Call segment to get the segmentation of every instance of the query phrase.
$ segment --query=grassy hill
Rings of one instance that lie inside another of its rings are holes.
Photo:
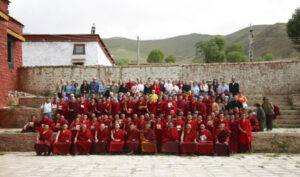
[[[254,44],[254,54],[255,58],[263,55],[267,53],[273,53],[276,59],[288,58],[293,57],[300,56],[292,47],[292,45],[286,34],[286,25],[283,23],[278,23],[273,25],[259,25],[253,26],[255,39]],[[156,48],[160,49],[164,52],[166,56],[170,55],[174,55],[176,58],[178,63],[191,63],[194,58],[195,60],[195,49],[194,44],[201,40],[208,40],[215,36],[209,35],[197,34],[193,33],[188,35],[183,35],[165,39],[153,40],[144,40],[140,41],[140,51],[141,63],[145,63],[147,56],[151,50]],[[114,58],[118,59],[123,58],[131,60],[136,60],[136,52],[137,44],[136,40],[134,40],[118,37],[113,38],[103,39]],[[247,27],[231,34],[223,36],[227,40],[227,44],[238,43],[242,45],[245,49],[245,55],[248,55],[248,46],[249,42],[248,38],[249,32],[249,27]]]

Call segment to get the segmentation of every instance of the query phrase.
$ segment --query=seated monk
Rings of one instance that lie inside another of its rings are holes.
[[[229,156],[230,153],[229,148],[229,132],[226,130],[225,125],[224,123],[221,123],[216,131],[215,135],[216,147],[216,153],[219,155],[225,155]]]
[[[163,130],[162,135],[162,139],[161,152],[164,153],[178,153],[179,151],[179,144],[178,142],[179,138],[177,129],[172,125],[175,125],[171,122],[168,122],[167,124],[167,128]]]
[[[108,152],[123,152],[124,144],[125,135],[124,131],[120,129],[120,125],[119,123],[115,123],[114,129],[111,130],[111,140],[109,145]]]
[[[129,153],[127,154],[131,155],[136,151],[138,150],[139,146],[139,131],[134,124],[132,124],[130,125],[130,129],[127,133],[126,141],[126,145],[128,148]]]
[[[198,153],[202,155],[205,154],[214,154],[214,148],[213,137],[211,133],[208,129],[206,129],[204,124],[200,124],[199,138],[198,149]]]
[[[70,150],[72,138],[72,134],[70,130],[68,130],[68,124],[63,124],[63,126],[62,130],[59,130],[56,137],[55,143],[53,145],[53,154],[57,154],[64,155],[68,154]]]
[[[53,131],[57,132],[58,131],[62,129],[63,129],[63,125],[65,124],[69,125],[68,121],[65,119],[64,115],[60,115],[58,113],[56,117],[57,119],[55,121],[55,126]]]
[[[243,112],[242,117],[239,121],[238,127],[239,129],[239,144],[240,152],[244,153],[247,152],[251,152],[251,144],[253,137],[252,139],[251,125],[250,121],[247,119],[245,114]]]
[[[156,154],[157,152],[156,140],[155,131],[151,129],[151,124],[150,122],[146,123],[146,124],[144,129],[140,131],[141,149],[142,152],[151,153],[152,153]]]
[[[257,117],[252,114],[254,113],[250,110],[248,113],[248,118],[251,124],[251,126],[252,132],[256,132],[260,131],[259,123]]]
[[[89,129],[87,129],[87,125],[82,123],[80,131],[78,131],[74,139],[73,154],[77,155],[80,154],[89,154],[90,152],[91,145],[93,140],[93,137]]]
[[[37,119],[36,115],[32,115],[30,121],[25,124],[21,132],[22,133],[31,132],[35,132],[39,124]]]
[[[93,144],[93,153],[105,153],[107,145],[109,138],[109,130],[106,128],[104,123],[102,123],[101,122],[100,127],[97,131],[96,129],[95,136],[95,142]]]
[[[53,141],[54,141],[54,135],[51,129],[50,129],[48,124],[44,124],[42,128],[40,130],[39,135],[38,133],[36,143],[34,147],[37,155],[42,155],[40,154],[44,153],[44,155],[50,155]]]
[[[40,131],[38,130],[42,129],[43,125],[47,124],[52,131],[54,129],[54,125],[51,119],[47,117],[49,116],[47,114],[43,114],[42,119],[39,123],[39,125],[36,130]]]
[[[186,129],[183,131],[181,135],[180,148],[181,153],[185,154],[190,152],[193,157],[198,150],[197,143],[197,134],[195,130],[192,130],[192,128],[191,124],[186,124]]]

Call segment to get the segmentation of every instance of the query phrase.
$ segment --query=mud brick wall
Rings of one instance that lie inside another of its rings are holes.
[[[117,81],[120,80],[127,80],[130,78],[134,79],[138,77],[145,80],[149,77],[156,79],[160,78],[177,80],[181,79],[193,81],[217,79],[220,81],[225,80],[228,84],[233,76],[240,84],[241,90],[246,94],[288,94],[300,92],[300,60],[295,60],[293,61],[264,62],[244,63],[204,64],[182,65],[169,65],[165,64],[157,65],[142,65],[124,66],[120,67],[116,66],[112,67],[98,66],[54,66],[32,67],[25,67],[19,68],[19,90],[37,94],[42,94],[48,90],[55,91],[56,85],[60,79],[69,80],[76,79],[77,82],[81,84],[84,79],[91,81],[92,76],[96,76],[98,80],[110,78]]]

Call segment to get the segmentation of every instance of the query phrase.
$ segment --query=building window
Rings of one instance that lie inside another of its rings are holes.
[[[85,54],[85,44],[74,44],[73,55],[81,55]]]
[[[73,65],[84,65],[84,62],[74,62]]]
[[[14,57],[14,51],[13,53],[14,49],[14,41],[12,37],[8,36],[7,37],[7,54],[8,64],[9,68],[14,68],[14,60],[13,55]]]

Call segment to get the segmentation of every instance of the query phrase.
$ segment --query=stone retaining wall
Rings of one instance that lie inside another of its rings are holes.
[[[254,139],[252,143],[252,148],[253,152],[266,153],[278,153],[282,152],[291,153],[299,153],[300,147],[300,133],[276,133],[266,132],[264,133],[253,133],[253,137]],[[36,133],[22,133],[24,134],[16,133],[7,133],[3,132],[5,133],[0,133],[0,151],[22,151],[20,152],[29,151],[34,151],[34,144],[36,140]]]
[[[246,94],[287,94],[300,92],[300,63],[299,59],[294,61],[264,62],[244,63],[204,64],[182,65],[171,65],[167,64],[159,65],[139,65],[118,67],[90,66],[55,66],[33,67],[25,67],[19,68],[19,90],[31,93],[40,94],[50,91],[55,91],[56,85],[60,79],[62,79],[70,81],[74,79],[81,84],[84,79],[91,81],[92,76],[96,76],[98,80],[110,78],[117,81],[120,80],[127,80],[130,78],[134,79],[138,77],[145,80],[149,77],[156,79],[160,78],[177,80],[181,79],[196,80],[206,80],[217,79],[221,81],[224,80],[229,83],[233,76],[240,84],[241,90]]]

